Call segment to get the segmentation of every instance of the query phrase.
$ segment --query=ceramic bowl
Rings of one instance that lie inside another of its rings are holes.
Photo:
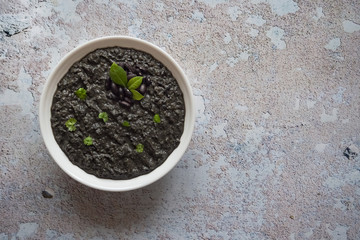
[[[74,179],[83,184],[96,189],[107,191],[127,191],[137,189],[148,185],[160,179],[174,167],[184,154],[190,142],[192,133],[194,128],[195,116],[194,103],[192,91],[190,84],[183,71],[170,55],[158,47],[146,41],[136,38],[121,36],[112,36],[95,39],[85,43],[77,47],[66,55],[53,70],[46,82],[40,100],[39,117],[41,133],[49,153],[62,170]],[[164,163],[151,172],[128,180],[121,180],[103,179],[87,173],[72,163],[63,152],[55,140],[51,126],[51,107],[55,91],[59,82],[73,64],[81,59],[89,53],[97,49],[111,47],[116,46],[137,49],[150,54],[156,59],[166,66],[170,70],[177,81],[183,94],[185,105],[185,115],[184,130],[179,145],[169,156]]]

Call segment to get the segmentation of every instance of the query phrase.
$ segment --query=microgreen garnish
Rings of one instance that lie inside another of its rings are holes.
[[[127,121],[125,121],[121,124],[125,127],[130,127],[130,123]]]
[[[136,151],[139,153],[143,152],[144,148],[144,145],[142,144],[138,144],[136,147]]]
[[[119,85],[128,89],[132,92],[132,96],[134,100],[141,100],[144,96],[136,90],[142,83],[144,77],[138,76],[131,78],[128,82],[127,78],[127,74],[125,70],[120,66],[113,62],[110,68],[110,77],[113,82]]]
[[[85,100],[87,96],[86,92],[87,92],[84,88],[80,88],[76,91],[75,92],[76,95],[79,99],[84,100]]]
[[[89,136],[84,139],[84,144],[89,146],[93,144],[93,139]]]
[[[71,118],[67,120],[65,124],[69,131],[74,131],[76,130],[75,123],[78,121],[74,118]]]
[[[107,122],[108,120],[108,114],[105,112],[101,112],[98,116],[101,120],[102,118],[104,122]]]
[[[159,114],[155,114],[153,118],[153,121],[156,123],[160,123],[161,121]]]

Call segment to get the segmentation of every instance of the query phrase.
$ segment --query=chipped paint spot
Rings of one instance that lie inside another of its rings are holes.
[[[215,5],[222,4],[228,2],[228,0],[198,0],[198,1],[203,3],[213,8],[217,6]]]
[[[247,52],[242,52],[241,54],[240,52],[239,59],[243,61],[247,61],[248,59],[251,55]]]
[[[202,131],[204,130],[202,126],[204,126],[208,123],[210,119],[210,115],[206,110],[205,98],[204,98],[202,93],[201,90],[197,89],[198,88],[193,88],[194,94],[194,98],[196,114],[196,120],[200,127],[198,127],[200,131]]]
[[[139,19],[134,19],[131,25],[128,27],[128,31],[130,35],[134,36],[139,37],[139,36],[141,32],[142,19],[138,18]]]
[[[4,60],[7,56],[8,50],[6,49],[0,49],[0,60]]]
[[[324,16],[322,7],[317,7],[316,10],[316,16],[313,16],[313,18],[316,22],[317,21],[322,17]]]
[[[155,8],[154,9],[158,11],[163,11],[164,7],[164,3],[162,2],[158,2],[156,3],[155,4]]]
[[[218,66],[218,63],[216,62],[214,63],[210,66],[209,73],[210,71],[210,73],[214,71]]]
[[[290,240],[296,240],[295,235],[295,233],[291,233],[289,237]]]
[[[332,51],[336,51],[337,48],[341,45],[340,38],[333,38],[335,39],[331,39],[327,44],[327,45],[324,46],[325,48]]]
[[[343,95],[346,89],[347,88],[339,87],[339,89],[337,93],[332,96],[332,100],[333,99],[335,103],[340,104],[343,102]]]
[[[167,38],[170,43],[172,38],[173,37],[171,33],[169,33],[166,35],[166,39]]]
[[[77,12],[76,14],[76,9],[78,4],[80,1],[79,0],[75,1],[71,0],[64,0],[60,1],[56,1],[56,5],[54,8],[55,11],[59,13],[59,17],[63,19],[65,23],[72,23],[81,21],[81,18]]]
[[[11,36],[21,32],[26,29],[30,27],[30,20],[29,16],[22,14],[1,14],[0,17],[0,32],[4,32],[7,36]]]
[[[327,144],[320,143],[322,144],[318,144],[315,146],[315,150],[320,153],[323,153],[327,145]]]
[[[0,240],[8,240],[9,239],[7,234],[3,233],[0,233]]]
[[[15,92],[15,91],[9,89],[5,89],[5,91],[1,94],[0,95],[0,106],[9,105],[17,105],[21,106],[22,110],[22,113],[25,115],[29,114],[32,115],[31,111],[33,106],[34,98],[32,94],[29,90],[32,84],[32,78],[29,74],[25,72],[24,68],[20,68],[20,71],[18,77],[17,84],[19,88],[19,92]]]
[[[315,106],[316,102],[317,101],[307,100],[306,103],[308,109],[313,108]]]
[[[325,225],[327,226],[326,232],[331,236],[331,239],[348,239],[347,234],[347,230],[350,228],[347,226],[337,225],[334,230],[329,229],[330,225],[329,224]]]
[[[327,178],[324,184],[328,187],[334,189],[334,188],[338,188],[344,185],[345,183],[341,180],[335,177],[330,177],[328,178]]]
[[[192,19],[196,20],[202,23],[202,21],[203,23],[206,19],[203,14],[203,13],[198,10],[195,10],[192,15]]]
[[[304,233],[305,238],[309,239],[313,234],[313,229],[312,228],[310,229]]]
[[[290,13],[294,13],[299,10],[297,3],[292,0],[252,0],[252,3],[256,4],[259,3],[267,3],[270,5],[272,12],[276,14],[276,15],[283,16]]]
[[[336,203],[334,204],[334,208],[340,209],[340,210],[344,211],[349,210],[354,208],[353,202],[354,204],[354,198],[350,197],[349,198],[341,199],[335,199]]]
[[[355,184],[360,183],[360,171],[358,170],[353,170],[353,171],[348,173],[343,176],[332,177],[328,177],[324,183],[325,186],[332,189],[339,188],[345,185],[346,184]]]
[[[340,53],[336,52],[335,54],[334,52],[334,56],[335,58],[343,61],[344,59],[345,58],[341,56]]]
[[[269,112],[266,112],[262,114],[262,117],[265,119],[267,119],[271,116]]]
[[[39,226],[37,223],[32,222],[30,223],[26,223],[20,224],[18,233],[17,234],[17,239],[27,239],[31,237],[35,234],[36,234],[37,230]]]
[[[234,65],[238,62],[238,58],[230,57],[231,58],[227,58],[226,62],[230,67],[234,67]]]
[[[236,21],[237,20],[239,15],[241,12],[240,10],[239,12],[239,7],[235,6],[233,7],[229,7],[227,10],[227,12],[230,17],[232,21]]]
[[[350,119],[343,119],[342,122],[344,124],[351,122],[350,121]]]
[[[234,108],[240,111],[243,112],[248,110],[248,107],[246,106],[239,105]]]
[[[185,43],[187,45],[189,45],[194,46],[194,42],[193,39],[187,39]]]
[[[73,240],[74,238],[73,234],[69,233],[65,234],[61,234],[54,230],[48,229],[46,231],[46,235],[47,239],[51,239],[68,240]]]
[[[249,33],[248,31],[248,35],[252,36],[250,37],[254,37],[258,36],[259,32],[257,29],[251,28]]]
[[[224,38],[223,39],[223,40],[225,44],[229,44],[230,43],[232,39],[229,33],[226,33]]]
[[[226,138],[227,136],[227,135],[224,129],[226,127],[227,123],[225,121],[224,123],[220,123],[220,124],[213,127],[213,136],[216,137],[221,137]]]
[[[251,55],[250,53],[249,55],[249,53],[245,51],[246,52],[241,52],[240,54],[235,57],[231,57],[227,58],[226,62],[230,67],[234,67],[236,63],[238,63],[239,60],[243,61],[247,61],[248,59]]]
[[[282,40],[284,33],[285,33],[284,30],[278,27],[272,27],[268,32],[267,30],[266,36],[270,38],[271,40],[271,41],[276,49],[284,49],[286,48],[286,44],[285,41]]]
[[[348,20],[344,20],[342,24],[343,24],[343,28],[345,32],[350,33],[354,33],[355,31],[359,31],[360,29],[360,25]]]
[[[326,114],[324,109],[323,112],[321,115],[321,122],[325,123],[328,122],[335,122],[337,119],[337,114],[338,110],[337,109],[333,109],[332,112],[332,114],[330,115]]]
[[[247,131],[245,140],[246,148],[247,151],[252,153],[258,150],[258,145],[261,143],[262,139],[263,136],[265,132],[263,127],[255,127],[254,123],[253,125],[253,129],[251,129]]]
[[[246,21],[246,23],[253,24],[257,26],[261,26],[266,23],[266,20],[263,19],[262,16],[253,15],[249,17]]]
[[[124,4],[133,9],[136,9],[138,6],[139,5],[138,0],[129,1],[127,0],[117,0],[118,3],[120,3]],[[102,2],[105,2],[101,0],[99,0]],[[119,10],[121,10],[120,7]]]
[[[47,239],[57,239],[55,238],[59,235],[57,231],[49,229],[46,230],[46,235]]]
[[[168,16],[167,19],[168,22],[171,23],[173,22],[174,18],[173,16]]]
[[[294,110],[297,110],[295,111],[299,110],[300,106],[300,99],[298,98],[296,98],[295,103]]]

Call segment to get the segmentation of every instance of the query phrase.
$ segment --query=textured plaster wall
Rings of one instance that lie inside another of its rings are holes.
[[[54,0],[0,0],[0,197],[0,239],[292,239],[360,239],[360,2],[356,0],[331,1],[309,0],[200,0],[196,1]],[[57,166],[47,152],[39,131],[38,114],[39,99],[46,79],[53,68],[66,53],[78,45],[94,38],[108,35],[127,35],[142,38],[159,46],[172,55],[186,72],[194,91],[197,113],[195,131],[188,150],[174,170],[157,182],[142,189],[124,193],[110,193],[93,190],[74,181]],[[43,198],[42,191],[49,187],[54,193],[53,198]]]

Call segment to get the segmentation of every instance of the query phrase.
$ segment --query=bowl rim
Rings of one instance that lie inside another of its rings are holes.
[[[62,170],[75,180],[89,187],[105,191],[112,191],[117,192],[133,190],[144,187],[160,179],[173,169],[185,152],[191,140],[195,122],[195,111],[193,94],[190,83],[181,67],[178,64],[169,54],[157,46],[145,40],[127,36],[107,36],[94,39],[81,44],[66,54],[54,68],[46,81],[41,95],[39,107],[39,118],[41,134],[47,149],[51,156]],[[150,54],[156,59],[166,66],[170,70],[177,81],[182,91],[185,104],[185,113],[184,130],[178,146],[168,157],[162,164],[149,173],[127,180],[118,180],[98,178],[91,174],[87,173],[76,165],[72,164],[60,148],[55,139],[52,131],[50,118],[51,116],[51,107],[55,90],[58,83],[73,64],[81,59],[89,53],[97,49],[103,48],[115,46],[140,50]]]

